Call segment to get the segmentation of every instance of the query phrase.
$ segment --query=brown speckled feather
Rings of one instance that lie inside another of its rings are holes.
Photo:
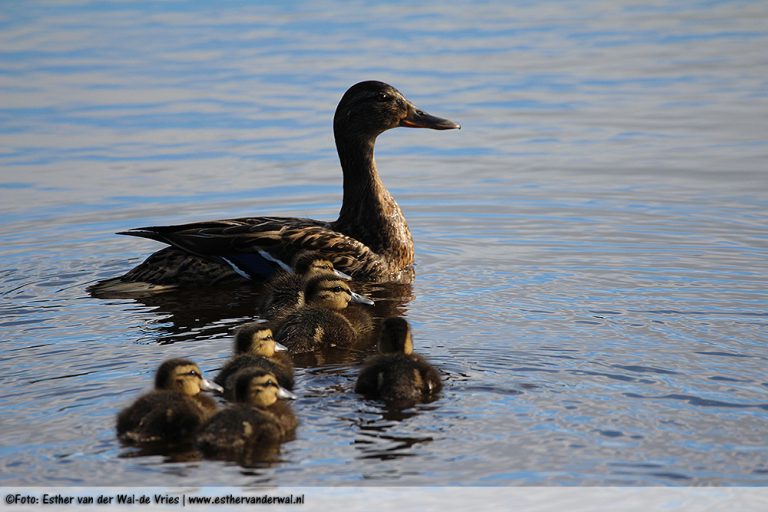
[[[261,250],[266,251],[274,258],[284,262],[290,262],[296,253],[308,250],[315,251],[332,262],[335,267],[359,279],[370,279],[383,274],[393,274],[402,270],[401,263],[393,265],[362,242],[334,230],[329,224],[307,219],[275,218],[262,217],[224,220],[175,226],[137,228],[121,234],[150,238],[167,243],[189,254],[212,258],[223,255],[255,253]],[[229,274],[234,274],[231,268],[224,266]]]

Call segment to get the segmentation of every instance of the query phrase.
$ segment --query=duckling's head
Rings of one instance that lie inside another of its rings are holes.
[[[223,391],[221,387],[203,378],[202,373],[197,364],[187,359],[171,359],[162,363],[156,372],[155,383],[155,388],[159,390],[170,390],[177,391],[189,396],[194,396],[203,391]]]
[[[272,405],[279,399],[296,399],[296,395],[282,387],[278,384],[277,379],[272,373],[263,370],[255,369],[247,369],[237,373],[235,388],[235,400],[239,402],[244,402],[257,407],[268,407]]]
[[[348,280],[352,277],[334,268],[333,263],[326,257],[317,252],[311,251],[305,251],[298,254],[294,259],[293,268],[297,274],[307,276],[322,274],[334,274],[338,277]]]
[[[266,357],[273,357],[276,352],[287,350],[286,347],[276,342],[273,337],[273,333],[270,324],[263,322],[252,322],[243,325],[236,331],[234,345],[234,353],[238,355],[243,354],[249,354],[258,355]]]
[[[377,81],[364,81],[351,86],[343,96],[337,108],[334,119],[334,131],[337,138],[360,137],[366,139],[374,138],[384,131],[398,126],[420,128],[429,128],[438,130],[457,129],[461,126],[452,121],[427,114],[408,101],[399,91],[390,85]]]
[[[411,329],[409,323],[405,319],[397,317],[392,317],[387,319],[383,322],[378,345],[378,349],[380,353],[400,353],[408,355],[413,354],[413,345]]]
[[[304,290],[305,302],[311,305],[318,306],[334,310],[343,310],[352,302],[372,305],[373,301],[352,291],[347,283],[342,279],[330,274],[323,274],[309,278],[306,282]]]

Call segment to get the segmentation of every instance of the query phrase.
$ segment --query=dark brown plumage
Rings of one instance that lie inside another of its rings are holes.
[[[218,386],[211,384],[203,378],[198,366],[191,361],[184,359],[171,359],[161,364],[156,373],[155,382],[155,390],[141,396],[130,406],[122,410],[117,417],[116,427],[118,438],[127,444],[147,444],[152,443],[173,444],[188,441],[205,419],[215,412],[216,404],[214,400],[200,392],[204,390],[221,390]]]
[[[241,325],[235,333],[233,357],[220,371],[213,381],[224,388],[224,396],[229,400],[234,400],[234,376],[241,370],[248,368],[256,368],[273,373],[282,387],[292,391],[294,384],[294,371],[292,361],[285,351],[285,347],[275,342],[270,324],[262,322],[253,322]]]
[[[258,459],[266,454],[271,454],[280,443],[293,437],[298,422],[291,408],[284,400],[295,398],[293,394],[279,386],[275,377],[271,373],[256,369],[246,369],[236,374],[235,397],[238,403],[229,406],[210,418],[202,428],[197,438],[197,446],[205,456],[213,458],[246,461]]]
[[[326,274],[309,278],[305,283],[304,292],[306,305],[295,310],[282,319],[275,331],[275,336],[279,342],[286,346],[291,353],[311,352],[321,348],[344,348],[352,345],[358,340],[358,335],[353,324],[342,314],[352,300],[360,301],[364,298],[352,292],[345,280]]]
[[[222,275],[228,280],[234,278],[232,271],[245,278],[268,278],[276,268],[288,269],[288,264],[298,252],[318,249],[331,260],[335,267],[356,279],[380,281],[411,281],[413,276],[413,240],[402,211],[379,177],[374,158],[374,146],[377,136],[386,130],[400,126],[443,130],[460,128],[455,122],[429,115],[418,109],[393,87],[382,82],[366,81],[353,86],[342,96],[334,117],[334,135],[343,173],[344,196],[338,219],[332,223],[301,218],[256,217],[204,222],[173,226],[157,226],[133,229],[122,233],[157,240],[176,248],[149,259],[124,276],[99,283],[89,289],[96,296],[128,293],[132,288],[127,284],[134,282],[136,291],[153,292],[153,283],[171,287],[172,283],[205,285],[216,284]],[[186,266],[195,273],[189,278],[182,278],[180,269]],[[199,276],[197,266],[205,269]]]
[[[398,407],[407,407],[417,403],[434,400],[443,387],[438,373],[426,360],[412,352],[413,346],[410,327],[406,320],[399,318],[389,318],[383,323],[379,346],[380,354],[372,357],[366,361],[360,373],[355,387],[355,391],[369,398],[379,399]]]

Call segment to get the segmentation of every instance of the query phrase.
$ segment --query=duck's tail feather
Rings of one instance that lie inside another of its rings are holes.
[[[177,285],[160,284],[138,281],[132,282],[123,280],[121,276],[100,281],[86,288],[86,291],[94,297],[101,298],[132,298],[171,291],[177,288]]]

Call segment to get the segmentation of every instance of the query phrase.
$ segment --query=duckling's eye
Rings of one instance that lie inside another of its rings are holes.
[[[337,293],[345,291],[344,290],[341,286],[337,286],[333,288],[332,291]]]
[[[194,377],[201,377],[201,374],[195,370],[190,370],[187,375]]]
[[[391,97],[388,93],[383,92],[379,92],[376,97],[377,100],[382,102],[389,101]]]

